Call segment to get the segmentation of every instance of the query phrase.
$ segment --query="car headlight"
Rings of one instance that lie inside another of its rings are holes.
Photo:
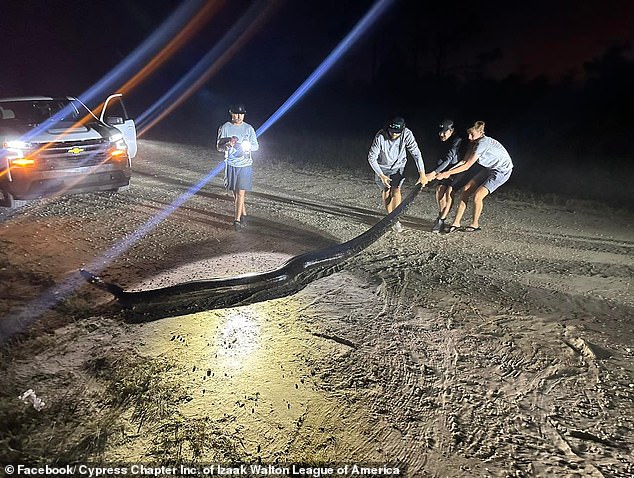
[[[124,140],[120,139],[112,144],[112,148],[110,152],[111,157],[124,157],[123,155],[125,154],[127,150],[127,146]]]
[[[6,149],[10,149],[27,150],[31,148],[31,144],[27,142],[19,140],[10,140],[12,141],[7,141],[3,143],[3,148]]]
[[[19,140],[10,140],[2,143],[2,149],[4,150],[4,154],[13,164],[20,165],[20,161],[26,159],[32,147],[31,143]],[[29,159],[27,164],[31,164],[34,162],[33,159]]]
[[[123,138],[123,134],[118,133],[109,137],[109,141],[111,142],[111,148],[110,153],[111,157],[123,157],[127,150],[127,145]]]

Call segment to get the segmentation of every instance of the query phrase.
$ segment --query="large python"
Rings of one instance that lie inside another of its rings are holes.
[[[160,288],[134,291],[127,291],[118,285],[107,282],[89,271],[81,269],[80,273],[88,282],[112,294],[123,308],[125,315],[135,321],[145,321],[169,316],[182,315],[212,309],[248,304],[285,296],[300,290],[313,281],[339,270],[343,262],[368,247],[382,236],[410,206],[423,187],[418,182],[411,192],[403,200],[399,206],[368,230],[351,240],[316,251],[301,254],[292,258],[276,269],[266,272],[241,275],[229,278],[219,278],[191,281]]]

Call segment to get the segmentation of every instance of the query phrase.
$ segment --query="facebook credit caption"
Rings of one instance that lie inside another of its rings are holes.
[[[4,466],[5,476],[44,476],[48,477],[57,476],[77,476],[91,478],[121,476],[152,476],[156,477],[175,476],[243,476],[247,477],[264,476],[281,476],[314,478],[340,476],[383,476],[406,477],[404,466],[346,463],[315,466],[295,464],[281,465],[241,464],[233,465],[211,464],[207,466],[197,466],[177,465],[163,466],[136,464],[117,466],[103,466],[80,464],[59,466],[45,465],[30,466],[21,464]]]

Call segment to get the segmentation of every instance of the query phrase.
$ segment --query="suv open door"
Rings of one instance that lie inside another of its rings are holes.
[[[107,98],[102,109],[101,114],[99,119],[105,123],[116,128],[122,133],[128,149],[128,155],[130,159],[135,157],[137,150],[136,127],[133,119],[129,118],[121,93],[111,95]]]

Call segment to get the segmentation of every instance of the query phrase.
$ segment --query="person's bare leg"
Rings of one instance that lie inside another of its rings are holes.
[[[440,216],[442,210],[444,209],[445,205],[445,189],[446,189],[445,185],[442,184],[436,188],[436,202],[438,205],[438,215]]]
[[[389,207],[391,200],[390,190],[388,189],[389,190],[385,190],[381,193],[383,202],[385,208],[388,213],[390,212]]]
[[[452,223],[451,227],[460,227],[461,221],[466,209],[468,202],[468,196],[466,196],[466,191],[463,191],[458,204],[455,217]]]
[[[482,186],[475,191],[474,198],[474,203],[473,220],[470,226],[475,229],[479,228],[479,219],[483,210],[483,200],[489,193],[488,189]]]
[[[452,186],[447,186],[444,193],[443,200],[443,205],[440,210],[440,215],[441,219],[445,220],[450,212],[453,201],[452,190]]]
[[[457,208],[456,215],[452,224],[452,227],[460,227],[461,222],[467,207],[469,199],[473,194],[476,186],[474,182],[470,181],[464,188],[461,195]]]
[[[439,185],[436,189],[436,198],[438,206],[439,212],[439,217],[442,217],[442,212],[444,209],[446,205],[445,197],[445,193],[447,188],[445,185]]]
[[[390,191],[390,199],[388,203],[386,205],[387,212],[390,213],[401,203],[401,192],[400,188],[391,188]]]
[[[241,217],[245,210],[244,202],[245,198],[245,190],[239,190],[234,192],[235,204],[235,220],[240,222]]]

